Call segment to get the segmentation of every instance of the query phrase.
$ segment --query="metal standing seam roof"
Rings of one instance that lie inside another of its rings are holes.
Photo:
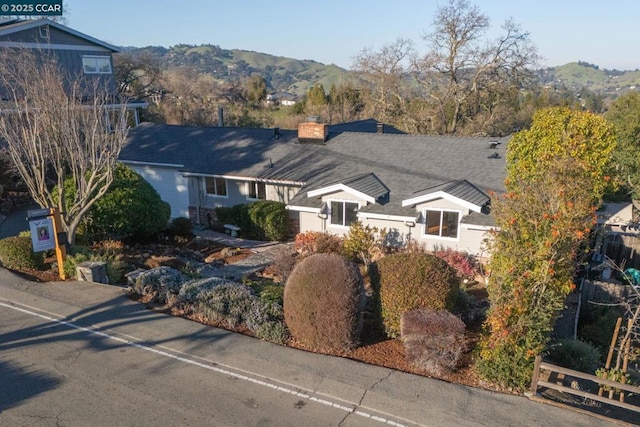
[[[257,129],[144,124],[131,130],[128,141],[121,153],[120,160],[154,164],[183,165],[179,170],[187,173],[216,175],[288,183],[302,187],[289,203],[294,206],[320,208],[320,198],[308,198],[306,193],[337,183],[350,184],[366,194],[380,192],[369,186],[377,181],[389,190],[389,199],[364,207],[363,211],[388,215],[406,216],[411,209],[402,207],[402,201],[416,196],[416,193],[442,186],[456,196],[474,203],[488,202],[488,191],[503,192],[506,174],[504,150],[507,138],[499,139],[500,145],[497,149],[492,143],[497,138],[434,136],[344,131],[332,137],[325,144],[299,144],[296,130],[280,130],[277,138],[273,129]]]

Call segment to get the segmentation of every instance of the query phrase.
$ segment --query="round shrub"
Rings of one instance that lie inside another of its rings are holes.
[[[386,334],[394,339],[400,335],[400,321],[403,312],[421,308],[428,308],[434,310],[446,310],[453,311],[458,293],[459,287],[459,280],[455,270],[443,260],[433,255],[424,253],[397,253],[385,257],[377,261],[372,270],[371,276],[373,287],[379,291],[382,320]]]
[[[217,286],[223,284],[236,283],[225,279],[217,277],[193,279],[182,284],[178,293],[178,298],[180,302],[190,304],[197,302],[199,294],[210,290]]]
[[[338,236],[325,232],[307,231],[308,232],[298,233],[295,237],[294,244],[294,248],[296,252],[303,256],[307,256],[311,254],[322,253],[331,253],[342,254],[342,238]]]
[[[365,297],[362,277],[356,265],[336,254],[316,254],[308,257],[296,265],[285,285],[284,296],[284,308],[285,322],[292,336],[303,344],[322,351],[351,349],[358,345],[362,324],[363,309]]]
[[[286,238],[288,231],[288,215],[285,204],[280,202],[266,200],[251,203],[248,208],[249,215],[257,238],[265,238],[272,241],[280,241]]]
[[[40,252],[34,253],[31,238],[24,236],[13,236],[0,240],[0,265],[10,269],[41,269],[44,264],[43,254]]]
[[[422,369],[432,375],[441,375],[456,369],[466,349],[465,334],[466,326],[460,318],[445,310],[416,309],[402,313],[401,321],[401,336],[406,358],[409,363]]]
[[[81,231],[92,239],[142,237],[149,237],[166,229],[170,218],[170,205],[162,200],[156,190],[143,178],[130,168],[119,163],[114,173],[114,180],[107,191],[89,210],[83,219]],[[65,192],[67,200],[72,200],[75,192],[75,185],[72,179],[68,179],[65,183]]]
[[[196,311],[210,321],[226,323],[229,328],[235,328],[245,323],[248,316],[251,310],[252,304],[256,299],[255,292],[248,286],[234,282],[226,282],[213,287],[210,290],[202,291],[198,294],[197,299]]]
[[[560,366],[582,372],[593,374],[600,365],[600,352],[594,345],[579,340],[569,339],[563,339],[554,344],[549,347],[547,357],[551,362]]]
[[[180,272],[170,267],[162,266],[141,273],[136,279],[133,286],[133,291],[140,295],[154,295],[154,302],[165,303],[171,298],[171,295],[178,295],[183,282],[183,278]]]
[[[172,219],[167,230],[173,234],[173,235],[185,237],[192,235],[192,224],[190,219],[185,217],[179,217]]]
[[[273,301],[263,299],[261,293],[260,297],[253,300],[250,310],[246,317],[246,325],[254,334],[258,338],[279,344],[285,343],[288,338],[288,331],[285,324],[282,305]]]

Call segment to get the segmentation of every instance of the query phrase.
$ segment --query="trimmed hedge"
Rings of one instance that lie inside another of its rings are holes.
[[[403,312],[421,308],[428,308],[434,310],[445,310],[453,311],[456,303],[459,289],[459,281],[456,271],[443,260],[431,254],[423,253],[397,253],[385,257],[377,261],[373,266],[371,273],[371,278],[374,289],[379,290],[382,320],[386,334],[394,339],[400,335],[400,322]]]
[[[266,239],[272,241],[277,241],[284,240],[288,233],[288,214],[284,203],[273,201],[265,201],[252,202],[248,207],[248,211],[255,233],[259,240]]]
[[[225,224],[232,224],[241,228],[240,235],[244,237],[251,237],[251,221],[247,204],[239,204],[232,207],[217,207],[215,210],[218,224],[221,226]]]
[[[226,224],[232,224],[237,226],[241,229],[239,233],[243,237],[258,240],[270,240],[275,241],[284,240],[288,233],[288,215],[285,204],[274,201],[263,200],[247,204],[241,204],[230,207],[220,207],[216,208],[216,212],[217,222],[219,226]]]
[[[358,345],[362,326],[365,297],[362,277],[357,266],[340,255],[332,254],[314,254],[298,263],[286,282],[284,293],[284,308],[285,322],[294,338],[306,345],[321,351],[351,349]]]
[[[34,253],[31,238],[27,236],[12,236],[0,240],[0,265],[10,269],[41,269],[44,265],[44,258],[42,252]]]
[[[432,375],[441,375],[456,369],[466,349],[465,334],[466,326],[460,318],[445,310],[436,311],[427,309],[418,309],[402,313],[401,321],[401,336],[407,361],[413,365],[425,370]]]

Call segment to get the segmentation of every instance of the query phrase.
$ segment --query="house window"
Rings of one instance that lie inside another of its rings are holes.
[[[263,182],[259,182],[250,182],[246,185],[248,185],[248,199],[259,199],[263,200],[266,199],[266,184]]]
[[[206,189],[206,194],[221,197],[227,197],[227,186],[226,179],[217,177],[205,177]]]
[[[351,226],[353,222],[357,221],[357,214],[359,207],[358,203],[342,201],[331,201],[331,224],[334,225],[347,227]]]
[[[49,25],[44,25],[39,27],[39,34],[40,38],[47,39],[48,41],[50,34],[50,32]]]
[[[446,238],[458,238],[458,234],[459,212],[442,210],[427,210],[425,214],[426,221],[425,226],[425,235],[430,236]]]
[[[83,56],[82,59],[83,69],[85,74],[112,74],[111,61],[109,56]]]

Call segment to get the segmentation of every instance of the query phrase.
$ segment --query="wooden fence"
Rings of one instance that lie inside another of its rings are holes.
[[[636,234],[627,234],[613,233],[605,238],[604,247],[604,254],[612,260],[619,266],[625,268],[633,268],[640,269],[640,236]]]
[[[640,392],[640,387],[630,385],[605,379],[592,375],[543,362],[539,355],[535,360],[535,364],[531,386],[531,391],[534,396],[538,395],[538,391],[540,387],[551,389],[619,407],[636,412],[640,412],[640,406],[623,401],[621,397],[617,399],[611,398],[604,396],[599,396],[597,392],[591,392],[572,387],[568,387],[561,383],[543,380],[542,371],[549,372],[549,378],[560,375],[574,378],[585,381],[589,381],[600,386],[606,386],[624,392],[628,392],[637,396]]]
[[[635,294],[630,285],[621,283],[616,281],[584,280],[581,292],[582,303],[591,302],[606,304],[617,304],[628,299],[630,296]]]

